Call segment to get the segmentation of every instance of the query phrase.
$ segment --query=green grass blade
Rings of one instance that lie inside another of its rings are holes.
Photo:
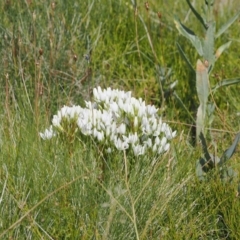
[[[202,55],[203,57],[203,49],[202,44],[199,38],[195,34],[195,33],[182,24],[175,16],[174,21],[175,25],[179,32],[191,42],[201,57]]]
[[[173,95],[179,102],[186,111],[189,116],[192,120],[194,123],[195,121],[195,120],[191,113],[190,113],[188,109],[181,99],[175,91],[173,94]]]
[[[222,35],[233,23],[237,20],[240,14],[240,10],[239,12],[227,21],[218,31],[215,36],[216,39]]]
[[[190,70],[195,74],[195,70],[189,60],[187,56],[186,55],[178,42],[176,42],[176,44],[181,56],[187,64]]]
[[[158,62],[158,58],[156,52],[155,52],[151,37],[147,27],[141,15],[138,15],[140,20],[141,20],[142,23],[146,32],[148,41],[151,48],[153,54],[156,61]]]
[[[208,28],[206,24],[206,19],[205,21],[199,13],[198,13],[189,0],[186,0],[190,8],[196,17],[198,19],[205,29],[207,29]]]

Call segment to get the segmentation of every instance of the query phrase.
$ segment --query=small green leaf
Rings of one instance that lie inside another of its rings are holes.
[[[239,12],[227,21],[218,31],[215,36],[215,38],[217,38],[223,34],[238,18],[240,14],[240,10]]]
[[[196,136],[198,140],[199,135],[201,131],[204,132],[204,128],[206,117],[206,113],[208,97],[209,93],[208,72],[207,67],[200,61],[202,60],[198,60],[197,63],[196,80],[196,84],[197,92],[200,103],[200,105],[197,112],[196,129]]]
[[[220,176],[223,182],[227,182],[228,180],[228,182],[232,180],[236,177],[237,177],[237,173],[231,168],[233,167],[225,167],[221,169],[220,172]]]
[[[208,61],[209,65],[208,70],[213,68],[215,62],[214,45],[215,24],[214,20],[213,22],[212,20],[210,23],[209,21],[209,26],[206,32],[205,39],[204,37],[203,44],[203,55],[204,59]]]
[[[215,107],[214,103],[208,103],[207,106],[207,113],[208,125],[210,126],[212,123],[214,119],[214,115]]]
[[[203,108],[203,106],[201,103],[200,106],[199,106],[197,111],[196,126],[196,139],[198,139],[198,136],[199,138],[201,132],[204,132],[205,115],[204,111],[205,112]]]
[[[191,64],[187,56],[186,55],[178,42],[176,42],[177,47],[180,53],[180,54],[187,64],[190,70],[195,74],[195,70]]]
[[[194,14],[201,23],[206,30],[208,27],[206,23],[206,22],[196,10],[193,6],[189,0],[186,0],[190,8]]]
[[[214,167],[218,165],[220,161],[220,158],[216,155],[210,154],[211,158],[211,160],[209,162],[210,165]]]
[[[240,131],[236,136],[234,141],[232,145],[224,152],[220,160],[219,165],[221,165],[227,161],[227,160],[231,158],[235,151],[238,143],[240,140]]]
[[[220,82],[212,88],[212,92],[214,92],[219,88],[225,86],[233,85],[236,84],[240,83],[240,78],[235,78],[237,79],[225,79]]]
[[[204,105],[204,109],[207,102],[209,93],[209,84],[208,71],[206,66],[198,59],[197,61],[196,82],[197,92],[200,103],[200,104]]]
[[[204,156],[207,162],[209,162],[211,159],[211,157],[208,151],[208,150],[205,138],[203,133],[201,131],[199,136],[202,146],[202,151],[203,149]]]
[[[226,49],[229,48],[232,42],[233,41],[230,41],[226,43],[219,47],[216,52],[215,55],[216,61]]]
[[[195,34],[195,33],[182,24],[175,16],[174,21],[175,25],[179,32],[189,40],[190,40],[193,45],[201,57],[202,55],[203,57],[203,51],[202,44],[200,40]]]

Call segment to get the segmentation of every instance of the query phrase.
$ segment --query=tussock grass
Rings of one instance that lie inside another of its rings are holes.
[[[1,87],[0,164],[0,239],[240,239],[239,199],[236,195],[237,179],[230,184],[222,183],[217,174],[211,173],[213,177],[206,182],[200,184],[195,174],[195,164],[201,153],[200,147],[195,148],[189,144],[191,119],[179,103],[171,96],[162,104],[162,91],[158,79],[157,65],[173,69],[172,81],[178,79],[177,93],[187,107],[192,106],[188,97],[196,92],[194,83],[188,81],[189,73],[177,50],[175,43],[178,37],[192,60],[196,60],[197,56],[178,34],[174,26],[172,18],[176,11],[190,26],[195,24],[187,6],[180,1],[171,1],[171,4],[163,1],[149,1],[150,8],[147,12],[143,4],[138,3],[138,16],[131,1],[56,1],[58,2],[28,0],[24,1],[1,1],[0,6],[1,19],[0,30],[1,37],[0,46],[1,55],[0,64]],[[53,114],[64,105],[83,104],[85,100],[91,99],[92,89],[97,85],[133,91],[134,96],[143,98],[149,103],[164,107],[161,111],[172,127],[178,129],[178,136],[173,142],[172,148],[152,165],[148,155],[135,160],[135,166],[128,165],[133,159],[122,153],[116,154],[113,159],[104,159],[98,147],[80,141],[72,145],[64,143],[58,139],[45,142],[39,138],[39,133],[48,125]],[[209,145],[210,152],[220,153],[229,146],[240,126],[239,115],[239,85],[223,88],[213,97],[218,107],[212,129],[216,134],[215,145]],[[239,59],[238,22],[223,37],[227,39],[233,39],[234,44],[217,63],[211,81],[219,81],[224,78],[239,75]],[[223,22],[237,9],[238,1],[233,2],[233,8],[222,15],[218,13],[217,18]],[[109,161],[106,179],[102,179],[100,161]],[[229,162],[235,170],[239,170],[239,152]],[[161,19],[156,13],[161,11]]]

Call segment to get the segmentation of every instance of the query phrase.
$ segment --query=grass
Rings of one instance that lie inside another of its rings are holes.
[[[195,172],[196,161],[201,155],[200,147],[193,147],[189,141],[191,120],[185,110],[172,95],[163,102],[162,87],[159,83],[159,66],[174,70],[168,81],[180,80],[176,90],[182,101],[187,107],[191,106],[190,100],[196,94],[194,81],[189,83],[189,72],[176,47],[176,38],[181,42],[191,61],[195,62],[198,57],[188,43],[178,34],[173,22],[173,15],[177,14],[190,27],[196,29],[192,14],[187,15],[188,11],[187,5],[179,1],[172,1],[167,4],[163,1],[149,1],[150,8],[147,12],[143,3],[138,3],[138,15],[134,15],[134,9],[131,1],[67,1],[5,1],[0,2],[1,22],[0,28],[1,38],[0,45],[1,55],[0,74],[1,78],[0,143],[1,148],[0,161],[0,239],[240,239],[239,199],[236,195],[238,179],[229,184],[223,183],[216,172],[212,172],[208,182],[198,182]],[[144,98],[148,103],[152,103],[160,107],[164,117],[174,129],[178,129],[178,136],[172,143],[172,148],[152,165],[152,157],[146,156],[136,159],[118,152],[114,157],[103,159],[96,145],[92,145],[88,142],[65,143],[59,139],[46,142],[39,139],[39,132],[48,127],[52,116],[63,105],[84,104],[84,100],[91,99],[93,87],[98,85],[132,91],[134,96]],[[216,137],[215,144],[209,145],[209,150],[220,155],[231,143],[240,126],[239,113],[239,85],[220,89],[214,97],[217,109],[212,127]],[[211,81],[219,81],[225,78],[231,78],[240,75],[238,51],[240,41],[234,40],[232,46],[217,62]],[[231,8],[222,15],[216,11],[217,20],[222,23],[235,12],[239,4],[236,0]],[[238,39],[239,22],[236,22],[221,40]],[[227,163],[239,172],[239,152]],[[106,179],[102,180],[100,162],[107,160],[108,164]],[[128,164],[133,161],[137,161],[133,167]],[[161,18],[158,17],[157,12],[161,12]]]

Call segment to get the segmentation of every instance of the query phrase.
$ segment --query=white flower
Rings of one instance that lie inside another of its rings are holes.
[[[73,107],[63,106],[53,117],[51,127],[39,135],[44,139],[49,139],[56,135],[60,131],[65,132],[63,128],[68,128],[67,123],[70,127],[78,125],[74,134],[80,133],[87,136],[91,136],[98,142],[100,142],[107,146],[107,152],[111,152],[114,147],[121,151],[130,148],[133,150],[134,155],[138,156],[144,154],[148,151],[156,152],[160,154],[168,150],[171,147],[169,141],[176,136],[176,131],[173,132],[169,125],[163,122],[161,118],[157,115],[158,109],[153,105],[147,105],[141,98],[137,99],[131,96],[131,92],[125,92],[117,89],[115,90],[110,88],[104,89],[98,87],[93,89],[93,94],[94,102],[85,101],[85,108],[81,108],[80,106],[71,106]]]
[[[102,131],[97,133],[97,137],[98,141],[101,141],[99,142],[103,141],[104,137],[104,133]]]
[[[158,136],[155,138],[155,144],[158,145],[160,144],[160,140]]]
[[[126,137],[126,141],[129,141],[127,142],[133,145],[135,145],[139,140],[136,132],[133,134],[130,133],[128,137],[128,139],[125,135],[124,137]]]
[[[143,155],[145,152],[145,146],[137,145],[133,145],[133,149],[135,157],[136,156]]]
[[[116,102],[112,102],[109,107],[112,112],[118,112],[119,110],[119,106]]]
[[[124,150],[128,148],[129,146],[127,142],[123,142],[121,139],[116,137],[114,140],[115,147],[119,150]]]
[[[176,134],[176,133],[175,131],[173,135],[171,128],[165,123],[163,123],[162,126],[161,130],[164,134],[165,133],[167,139],[169,139],[169,140],[173,138]]]
[[[126,125],[123,123],[120,124],[120,125],[116,130],[118,134],[124,135],[126,132]]]
[[[158,154],[160,154],[169,150],[170,146],[170,144],[168,143],[165,145],[161,145],[158,150]]]
[[[163,137],[161,141],[161,145],[164,146],[165,146],[167,142],[167,138],[165,137]]]
[[[54,115],[52,121],[53,126],[56,127],[60,127],[61,117],[57,115]]]
[[[82,133],[85,135],[91,135],[93,131],[92,130],[92,125],[89,123],[88,123],[84,125],[80,128]]]
[[[113,120],[113,117],[111,112],[106,112],[108,111],[104,110],[103,111],[100,117],[101,117],[101,121],[103,122],[106,127],[111,125]]]
[[[56,134],[53,130],[52,124],[49,129],[47,129],[42,133],[40,133],[40,136],[43,140],[50,139],[55,136],[56,136]]]
[[[155,152],[156,152],[157,148],[157,144],[155,143],[152,148],[152,151]]]
[[[151,138],[148,138],[145,142],[144,140],[144,145],[145,145],[149,148],[151,148],[153,144],[152,145],[152,141]]]
[[[168,142],[164,147],[164,151],[168,151],[170,147],[170,144]]]
[[[99,88],[94,88],[93,90],[93,94],[95,99],[97,102],[104,101],[105,97],[105,96],[102,91],[101,87],[97,87]]]
[[[151,115],[155,115],[157,113],[158,109],[154,108],[156,107],[152,105],[153,106],[149,105],[146,107],[147,114]]]
[[[111,131],[110,126],[107,126],[105,130],[105,133],[107,137],[110,136]]]
[[[142,132],[145,134],[150,135],[152,134],[152,130],[151,129],[150,124],[147,118],[145,118],[147,117],[143,118],[141,128],[142,128]]]
[[[85,101],[86,108],[91,109],[95,108],[94,107],[92,103],[93,102],[87,101]]]
[[[134,118],[134,128],[137,129],[138,127],[138,117],[136,115]]]
[[[172,132],[172,138],[175,138],[177,134],[177,131],[173,131],[175,132]]]

